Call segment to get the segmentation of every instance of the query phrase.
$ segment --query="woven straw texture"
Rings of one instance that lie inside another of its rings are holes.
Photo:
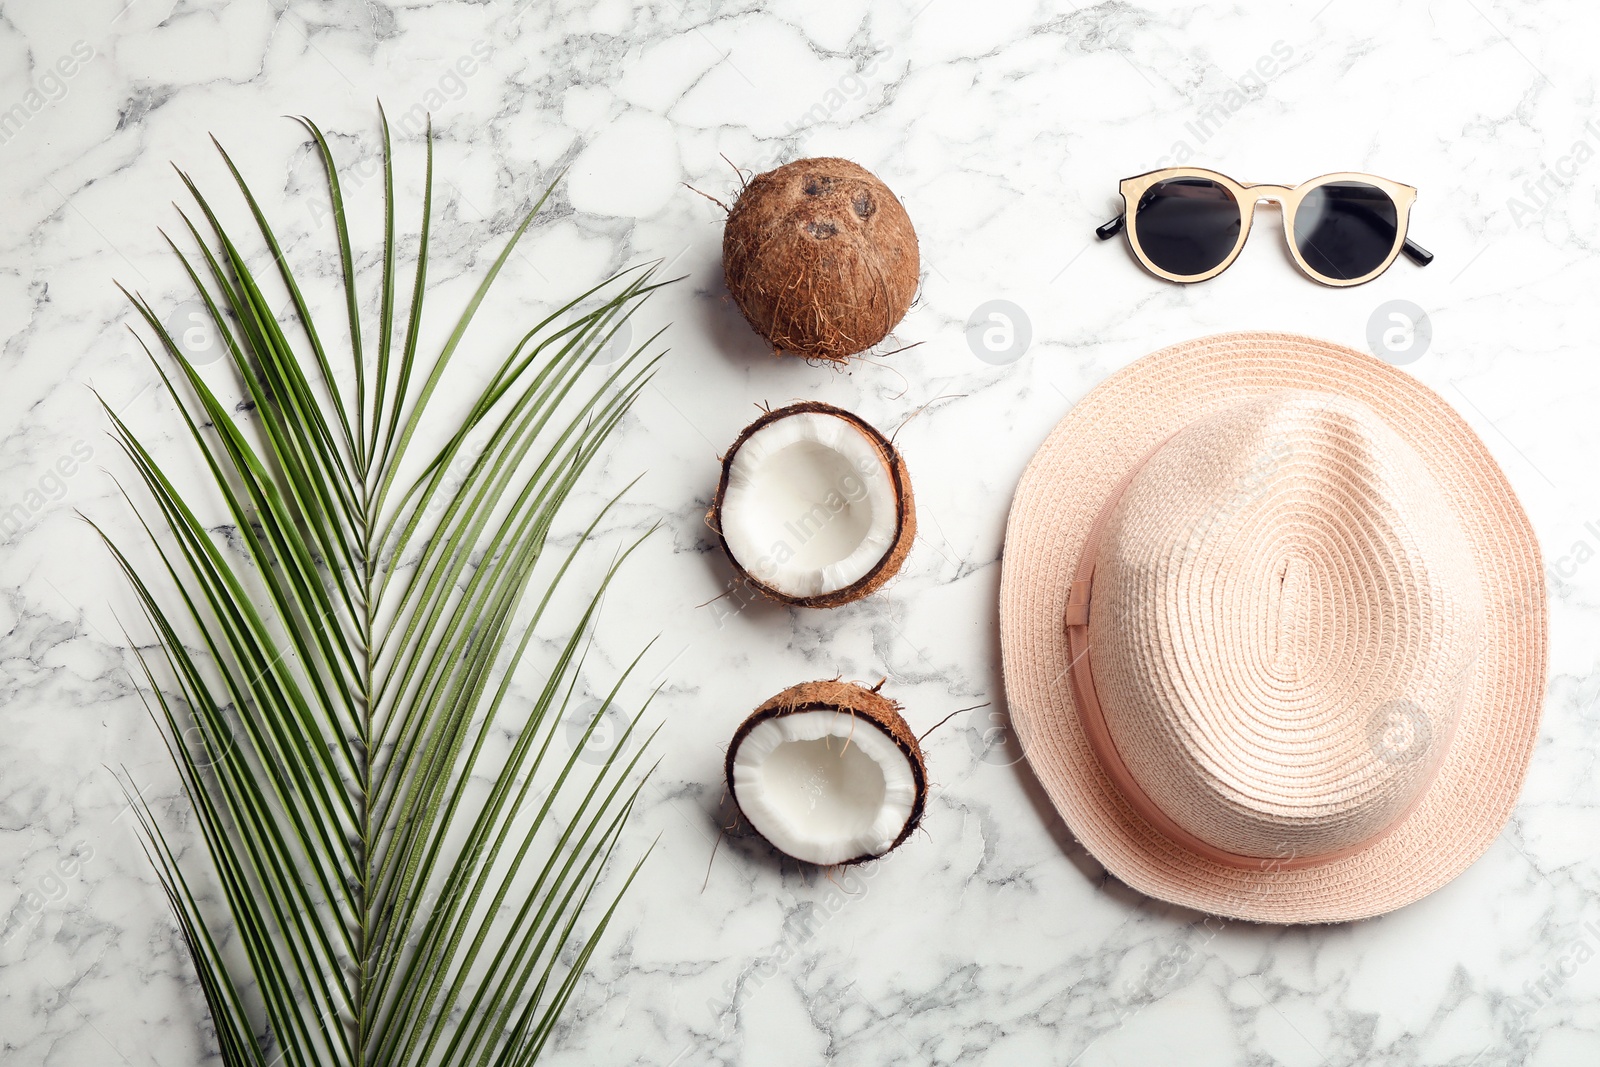
[[[1340,922],[1384,913],[1420,898],[1455,877],[1486,850],[1511,814],[1536,738],[1546,679],[1546,609],[1541,560],[1533,532],[1505,477],[1471,429],[1442,399],[1407,375],[1363,353],[1295,335],[1230,334],[1180,344],[1142,359],[1095,388],[1052,432],[1023,475],[1008,519],[1001,590],[1001,637],[1009,711],[1031,764],[1074,834],[1112,873],[1145,894],[1220,915],[1269,922]],[[1097,758],[1077,706],[1064,613],[1086,550],[1095,569],[1088,628],[1089,661],[1100,712],[1124,767],[1147,795],[1130,803]],[[1196,841],[1183,845],[1139,813],[1150,802]]]

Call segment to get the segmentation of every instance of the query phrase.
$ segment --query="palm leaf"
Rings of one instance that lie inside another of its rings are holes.
[[[560,515],[654,369],[653,336],[602,377],[592,359],[656,287],[653,267],[625,272],[578,296],[526,332],[451,426],[432,403],[490,287],[551,192],[522,218],[431,360],[419,353],[432,209],[433,155],[429,129],[417,259],[409,288],[399,280],[393,146],[382,112],[384,237],[375,326],[364,320],[343,191],[328,138],[302,118],[325,170],[342,280],[350,375],[347,388],[269,220],[232,159],[216,145],[250,212],[277,279],[259,277],[196,183],[179,173],[199,212],[183,215],[190,252],[168,238],[219,333],[246,404],[236,411],[190,363],[148,300],[128,294],[154,343],[142,345],[172,395],[205,473],[204,505],[225,508],[244,554],[223,547],[200,516],[205,509],[111,409],[106,414],[136,480],[125,493],[150,541],[151,567],[105,538],[155,637],[154,654],[136,648],[144,693],[188,797],[203,856],[174,841],[127,778],[146,851],[194,961],[224,1063],[243,1065],[531,1064],[539,1057],[638,864],[607,901],[594,898],[637,798],[646,743],[631,744],[631,725],[598,768],[579,760],[590,735],[639,662],[620,673],[577,745],[555,741],[577,710],[589,642],[604,596],[636,542],[623,550],[570,618],[558,605],[581,553],[618,498],[598,509],[571,548],[555,550]],[[264,282],[288,291],[297,340],[277,321]],[[534,636],[543,623],[565,633],[545,655]],[[539,672],[531,699],[513,691],[517,678]]]

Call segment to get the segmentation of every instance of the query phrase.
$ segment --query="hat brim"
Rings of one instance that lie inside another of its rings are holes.
[[[1458,876],[1488,848],[1510,817],[1535,745],[1547,678],[1547,608],[1541,557],[1534,531],[1502,471],[1476,434],[1445,400],[1409,375],[1373,357],[1329,342],[1290,334],[1233,333],[1184,342],[1142,358],[1098,385],[1056,426],[1028,465],[1014,496],[1006,530],[1000,593],[1001,640],[1005,687],[1012,722],[1029,762],[1073,834],[1114,876],[1148,896],[1222,916],[1275,923],[1331,923],[1376,916],[1418,900]],[[1069,590],[1091,523],[1110,491],[1143,455],[1177,429],[1231,403],[1288,388],[1319,390],[1357,399],[1373,410],[1423,457],[1458,514],[1480,574],[1486,622],[1451,747],[1427,793],[1405,821],[1371,847],[1342,859],[1294,870],[1244,869],[1213,863],[1162,836],[1123,801],[1098,763],[1078,717],[1063,621]]]

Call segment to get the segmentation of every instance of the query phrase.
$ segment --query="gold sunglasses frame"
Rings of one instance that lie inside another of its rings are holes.
[[[1300,271],[1315,281],[1336,288],[1362,284],[1384,273],[1402,252],[1422,267],[1432,261],[1433,255],[1407,237],[1410,213],[1417,196],[1417,188],[1370,174],[1355,172],[1335,172],[1321,175],[1293,187],[1267,183],[1241,183],[1219,172],[1197,167],[1169,167],[1126,178],[1118,186],[1124,202],[1124,213],[1096,231],[1102,240],[1110,239],[1119,230],[1125,230],[1130,247],[1141,266],[1158,277],[1185,285],[1214,278],[1234,263],[1249,237],[1257,204],[1270,201],[1280,205],[1287,248]],[[1237,202],[1242,220],[1236,244],[1218,265],[1200,274],[1182,275],[1166,271],[1151,261],[1139,243],[1136,221],[1137,205],[1146,191],[1161,181],[1186,177],[1206,178],[1226,188]],[[1309,267],[1294,236],[1294,217],[1305,196],[1321,186],[1340,181],[1354,181],[1374,186],[1388,195],[1396,206],[1396,242],[1379,266],[1362,276],[1349,279],[1332,278]]]

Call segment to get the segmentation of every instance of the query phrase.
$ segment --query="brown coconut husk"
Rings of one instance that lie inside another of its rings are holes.
[[[901,202],[875,175],[849,160],[825,157],[799,160],[758,175],[746,185],[728,213],[723,240],[723,263],[727,288],[750,325],[779,351],[838,363],[877,344],[901,321],[913,301],[921,272],[917,236]]]
[[[900,570],[915,540],[916,522],[914,498],[909,474],[903,459],[890,440],[869,423],[854,414],[832,405],[812,401],[797,403],[766,413],[744,429],[723,457],[720,478],[706,522],[717,534],[726,556],[741,581],[771,599],[793,606],[813,608],[832,608],[858,600],[877,590]],[[744,443],[757,431],[782,418],[805,413],[823,413],[846,420],[859,430],[876,448],[892,480],[898,507],[898,525],[890,550],[861,579],[839,590],[810,597],[794,597],[773,588],[748,571],[733,554],[722,534],[721,512],[733,458]]]
[[[835,679],[802,683],[789,687],[760,705],[737,728],[729,745],[725,762],[725,779],[729,795],[738,806],[733,774],[734,758],[745,737],[760,723],[771,718],[813,710],[830,710],[867,720],[888,735],[906,756],[912,768],[915,792],[912,810],[902,831],[888,848],[876,855],[865,854],[845,861],[839,866],[855,865],[886,855],[898,848],[919,825],[925,811],[928,783],[925,760],[918,740],[901,713],[901,705],[880,693],[877,687],[869,688]]]

